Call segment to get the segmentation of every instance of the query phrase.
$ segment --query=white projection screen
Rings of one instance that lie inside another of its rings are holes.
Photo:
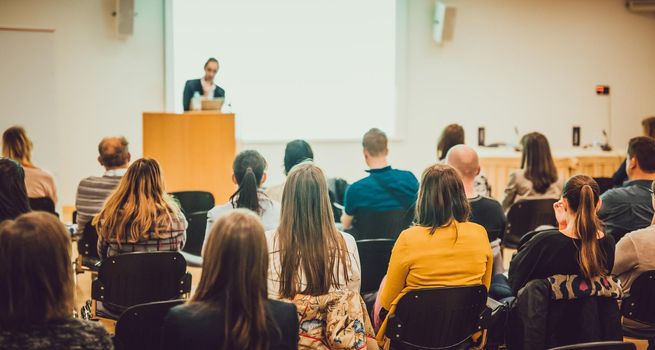
[[[173,98],[175,111],[182,111],[182,94],[185,81],[201,77],[205,60],[209,57],[217,57],[221,65],[216,82],[226,90],[226,101],[237,115],[237,138],[249,141],[278,141],[300,138],[318,140],[359,139],[364,131],[373,126],[383,129],[391,136],[395,135],[396,117],[396,0],[168,0],[166,19],[168,96]]]

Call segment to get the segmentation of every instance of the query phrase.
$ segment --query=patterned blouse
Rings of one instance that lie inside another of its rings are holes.
[[[103,327],[98,323],[71,318],[64,320],[50,321],[42,325],[34,325],[18,329],[4,329],[0,330],[0,349],[7,350],[39,350],[43,349],[54,350],[63,350],[67,349],[84,350],[105,350],[114,348],[111,338]]]

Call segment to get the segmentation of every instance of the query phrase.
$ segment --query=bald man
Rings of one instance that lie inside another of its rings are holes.
[[[479,159],[476,151],[472,147],[461,144],[451,148],[447,154],[446,158],[447,164],[456,169],[462,180],[467,197],[471,206],[471,214],[470,221],[474,222],[482,226],[486,229],[493,252],[494,256],[494,274],[503,272],[502,258],[500,248],[500,241],[504,233],[506,224],[506,218],[500,203],[493,199],[479,195],[475,189],[475,179],[480,173]]]
[[[120,136],[118,137],[107,137],[102,139],[98,146],[99,155],[97,159],[100,164],[105,170],[103,176],[94,176],[83,179],[79,184],[76,196],[77,226],[77,233],[81,235],[85,227],[101,209],[106,199],[115,189],[123,176],[126,172],[131,158],[127,141],[125,137]]]

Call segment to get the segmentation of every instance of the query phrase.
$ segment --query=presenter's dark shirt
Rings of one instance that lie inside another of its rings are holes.
[[[650,226],[653,218],[654,211],[652,205],[652,197],[649,190],[652,182],[651,180],[632,180],[624,182],[623,186],[609,190],[601,196],[602,202],[602,206],[599,212],[599,217],[605,226],[605,232],[613,236],[617,242],[627,233]]]
[[[186,82],[183,94],[183,103],[184,111],[190,111],[190,104],[191,100],[196,92],[199,92],[201,96],[205,93],[204,92],[201,81],[200,79],[193,79]],[[225,90],[220,87],[217,84],[214,90],[214,98],[225,97]]]
[[[394,169],[389,166],[383,168],[367,170],[368,176],[350,185],[346,191],[345,196],[344,204],[346,215],[355,216],[361,211],[368,212],[376,212],[407,209],[415,204],[419,186],[418,181],[414,175],[408,171]]]
[[[223,331],[225,324],[225,315],[220,308],[200,303],[192,303],[174,307],[167,313],[162,329],[162,340],[161,349],[168,350],[190,349],[197,350],[212,350],[220,348],[223,343],[225,336]],[[298,315],[294,304],[272,300],[268,300],[266,305],[268,322],[271,339],[269,350],[297,350],[299,337],[299,326]]]
[[[478,195],[478,196],[469,199],[471,211],[470,221],[478,224],[484,227],[487,232],[488,236],[490,242],[502,237],[504,233],[506,225],[506,218],[501,205],[498,201],[490,198]]]

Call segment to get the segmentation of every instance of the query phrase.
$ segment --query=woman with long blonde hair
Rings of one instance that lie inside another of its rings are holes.
[[[205,248],[202,273],[197,290],[189,303],[173,308],[166,317],[163,328],[163,349],[216,349],[220,350],[241,349],[266,350],[270,349],[289,350],[296,350],[298,345],[298,318],[293,304],[267,299],[267,289],[268,253],[262,224],[257,214],[245,209],[235,209],[219,218],[211,228]]]
[[[158,251],[177,251],[182,248],[186,239],[187,222],[178,205],[165,191],[164,184],[160,167],[156,160],[147,158],[142,158],[133,163],[122,178],[115,192],[108,198],[99,214],[92,221],[98,232],[98,254],[103,258],[129,252]]]

